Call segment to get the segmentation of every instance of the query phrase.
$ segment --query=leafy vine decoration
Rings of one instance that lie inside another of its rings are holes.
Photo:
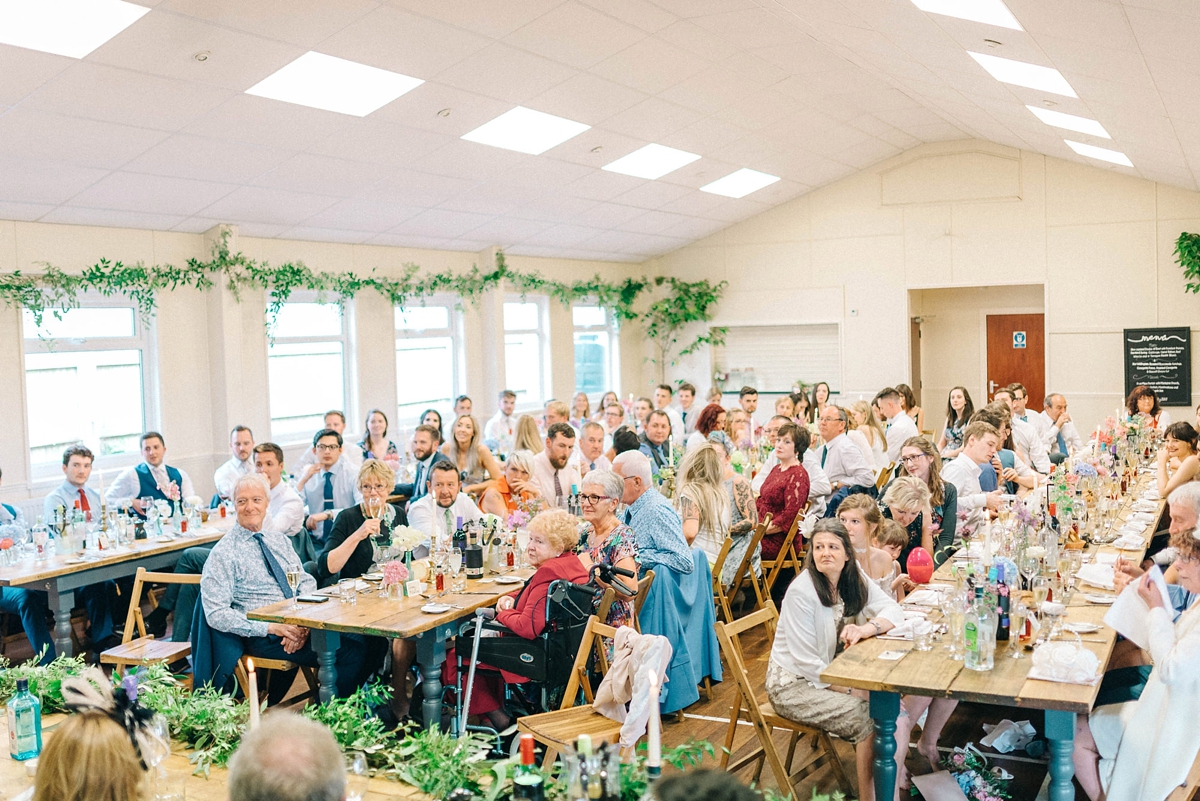
[[[1186,232],[1182,232],[1177,239],[1175,250],[1176,260],[1183,270],[1187,291],[1193,293],[1200,293],[1200,234]]]
[[[670,277],[628,278],[614,283],[597,275],[570,283],[549,279],[536,272],[519,271],[509,266],[502,251],[497,253],[491,270],[482,270],[476,265],[463,272],[422,272],[418,264],[406,263],[399,277],[349,272],[316,271],[299,261],[273,265],[229,250],[227,232],[214,245],[212,259],[189,259],[183,268],[167,264],[148,266],[141,262],[131,265],[104,259],[75,275],[45,262],[41,274],[13,273],[0,274],[0,298],[6,306],[28,309],[40,327],[47,312],[57,316],[79,305],[81,295],[93,291],[107,297],[117,295],[133,300],[143,320],[148,322],[156,313],[158,292],[187,288],[206,290],[221,283],[240,301],[245,289],[261,289],[268,294],[266,314],[268,327],[295,291],[313,291],[321,301],[343,303],[361,292],[376,291],[393,305],[401,308],[439,293],[452,293],[473,306],[486,292],[506,286],[521,294],[544,294],[566,305],[581,301],[594,302],[610,310],[618,322],[641,321],[660,352],[657,361],[664,369],[669,357],[683,357],[705,344],[720,344],[724,329],[710,329],[683,345],[681,337],[688,323],[709,321],[727,283],[689,282]],[[643,293],[664,288],[668,291],[641,313],[636,306]]]

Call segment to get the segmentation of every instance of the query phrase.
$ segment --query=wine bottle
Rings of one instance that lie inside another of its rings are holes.
[[[464,523],[462,515],[456,518],[456,528],[453,537],[453,548],[466,549],[467,534],[464,528]]]
[[[513,779],[514,783],[512,797],[514,801],[544,801],[545,796],[543,778],[534,764],[534,739],[532,734],[521,734],[520,743],[520,751],[521,763],[515,768]]]
[[[474,537],[471,536],[472,532],[466,531],[464,535],[466,545],[463,551],[464,555],[463,559],[465,568],[465,574],[468,579],[479,579],[483,577],[484,567],[483,550],[478,540],[480,534],[476,533]]]
[[[1005,564],[1001,562],[997,569],[997,579],[996,588],[998,615],[999,619],[996,634],[997,641],[1008,641],[1010,637],[1010,590],[1005,578]]]

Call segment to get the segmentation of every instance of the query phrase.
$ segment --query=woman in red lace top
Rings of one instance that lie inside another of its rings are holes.
[[[807,428],[793,424],[785,424],[779,430],[775,445],[775,454],[779,462],[767,476],[761,488],[757,504],[757,509],[760,520],[767,514],[772,515],[771,523],[761,543],[762,559],[776,559],[786,535],[796,518],[808,501],[810,482],[807,472],[801,463],[810,440]]]

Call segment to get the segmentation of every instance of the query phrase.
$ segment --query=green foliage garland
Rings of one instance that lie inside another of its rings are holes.
[[[1200,293],[1200,234],[1182,232],[1176,242],[1175,253],[1177,262],[1181,267],[1187,280],[1186,289],[1192,293]]]
[[[319,298],[343,302],[366,290],[380,293],[393,305],[400,308],[438,293],[451,293],[474,305],[484,293],[506,285],[521,294],[545,294],[567,305],[586,300],[610,309],[619,322],[643,320],[651,339],[659,346],[659,362],[664,365],[669,354],[686,355],[705,343],[716,343],[712,331],[681,347],[678,339],[685,324],[708,320],[727,283],[687,282],[671,277],[629,278],[614,283],[597,276],[569,283],[548,279],[536,272],[522,272],[509,267],[503,253],[498,251],[492,269],[485,271],[474,265],[467,272],[422,272],[417,264],[405,263],[400,278],[377,275],[374,269],[364,276],[351,272],[317,272],[300,261],[273,265],[230,252],[227,233],[215,244],[211,260],[191,259],[181,268],[167,264],[147,266],[140,262],[131,266],[105,259],[75,275],[43,262],[46,272],[34,276],[17,271],[0,275],[0,298],[6,306],[30,310],[39,326],[47,312],[57,314],[78,306],[80,295],[93,290],[105,296],[121,295],[134,301],[144,321],[155,314],[157,292],[182,288],[208,289],[220,282],[240,300],[243,289],[260,289],[268,293],[267,319],[272,321],[295,290],[315,291]],[[643,315],[634,308],[639,297],[648,290],[664,287],[670,290]]]

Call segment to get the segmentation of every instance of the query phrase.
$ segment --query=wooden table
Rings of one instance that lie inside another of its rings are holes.
[[[320,700],[325,703],[334,695],[337,677],[336,656],[342,633],[390,638],[415,638],[417,645],[417,660],[422,676],[424,721],[430,730],[440,725],[442,688],[441,673],[446,656],[446,640],[457,633],[459,623],[480,608],[495,606],[499,598],[520,588],[520,584],[499,584],[493,576],[469,581],[463,593],[448,593],[438,600],[419,596],[394,600],[382,599],[376,586],[359,594],[353,606],[335,598],[321,604],[298,604],[294,610],[289,599],[247,613],[248,619],[293,625],[308,628],[319,663],[318,673]],[[420,608],[432,600],[458,606],[444,613],[427,615]],[[532,567],[509,573],[525,580],[534,573]]]
[[[1011,659],[1006,653],[1009,642],[998,643],[993,671],[981,672],[964,669],[963,662],[950,659],[945,649],[939,646],[928,652],[914,652],[910,641],[869,638],[842,652],[820,676],[823,682],[870,691],[870,714],[874,721],[874,778],[876,799],[893,799],[896,778],[895,733],[901,694],[945,698],[1044,710],[1050,754],[1048,796],[1053,801],[1073,801],[1073,737],[1077,714],[1087,714],[1094,705],[1099,686],[1074,685],[1027,678],[1033,659]],[[1065,622],[1101,623],[1108,606],[1087,603],[1082,594],[1115,595],[1089,586],[1069,596]],[[1116,632],[1106,626],[1096,633],[1084,636],[1083,646],[1096,653],[1101,665],[1106,664],[1116,641]],[[1126,498],[1118,516],[1117,528],[1130,514],[1132,501],[1154,483],[1154,476],[1143,476]],[[949,560],[936,575],[934,580],[952,584]],[[879,660],[879,654],[887,650],[908,652],[898,661]],[[1125,558],[1140,562],[1145,550],[1120,552]],[[1087,553],[1116,552],[1111,546],[1089,546]],[[1160,498],[1155,520],[1160,522],[1166,501]],[[1157,527],[1151,524],[1144,533],[1147,543]]]
[[[55,621],[53,636],[57,654],[72,656],[71,625],[71,612],[75,604],[75,590],[101,582],[134,575],[139,567],[154,570],[172,567],[186,548],[214,543],[233,525],[233,518],[214,517],[202,527],[196,536],[184,536],[165,541],[159,539],[137,540],[132,546],[115,551],[106,551],[98,558],[81,559],[74,555],[53,554],[45,561],[26,559],[15,565],[0,567],[0,585],[47,592]]]

